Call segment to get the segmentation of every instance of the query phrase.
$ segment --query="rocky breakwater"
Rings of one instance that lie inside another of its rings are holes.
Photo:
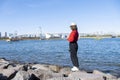
[[[70,67],[62,67],[54,65],[40,64],[23,64],[10,61],[4,59],[0,59],[0,80],[120,80],[120,79],[119,79],[116,77],[109,74],[106,74],[102,72],[95,70],[94,69],[93,73],[88,73],[84,71],[75,72],[71,72]]]

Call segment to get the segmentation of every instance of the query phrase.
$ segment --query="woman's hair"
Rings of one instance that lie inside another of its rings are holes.
[[[78,30],[77,25],[72,25],[70,26],[72,30]]]

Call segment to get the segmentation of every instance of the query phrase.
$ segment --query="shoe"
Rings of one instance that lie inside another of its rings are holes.
[[[74,72],[79,71],[79,68],[74,66],[74,67],[70,70]]]

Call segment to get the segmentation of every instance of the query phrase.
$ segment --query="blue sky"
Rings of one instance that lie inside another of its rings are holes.
[[[66,32],[70,32],[69,25],[72,23],[70,22],[74,22],[78,24],[79,32],[91,33],[94,32],[100,32],[102,31],[107,33],[108,32],[116,32],[116,33],[120,32],[120,0],[0,0],[0,32],[8,32],[10,33],[16,31],[20,34],[29,33],[35,33],[39,31],[39,26],[43,27],[42,28],[42,31],[46,33],[55,33]]]

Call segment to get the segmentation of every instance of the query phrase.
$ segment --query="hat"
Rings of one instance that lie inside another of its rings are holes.
[[[71,26],[75,26],[76,24],[75,23],[71,23]]]

